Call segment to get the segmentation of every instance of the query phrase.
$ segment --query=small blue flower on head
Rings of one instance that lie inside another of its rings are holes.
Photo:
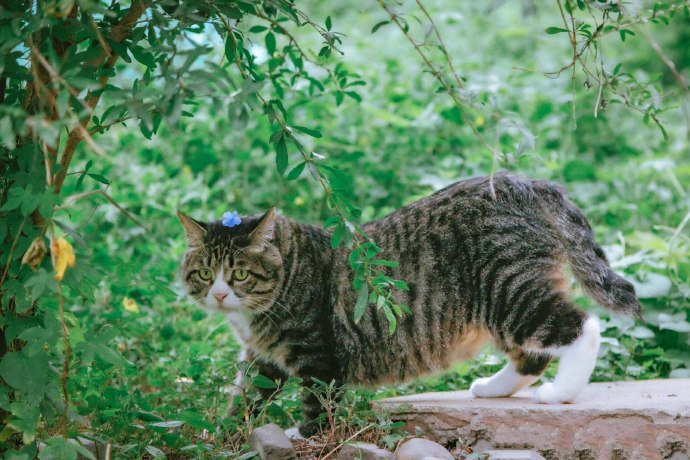
[[[238,214],[236,210],[231,212],[225,212],[222,217],[222,222],[223,226],[229,227],[233,227],[238,225],[241,223],[241,219]]]

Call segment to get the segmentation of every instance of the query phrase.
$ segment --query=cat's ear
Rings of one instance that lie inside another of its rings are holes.
[[[204,236],[206,235],[206,231],[204,224],[188,216],[180,211],[177,211],[177,215],[185,230],[188,241],[189,247],[197,247],[203,245]]]
[[[251,232],[250,237],[252,244],[261,245],[269,243],[273,240],[275,229],[275,207],[271,207],[264,215],[255,229]]]

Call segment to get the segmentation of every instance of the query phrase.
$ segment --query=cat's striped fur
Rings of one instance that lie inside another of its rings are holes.
[[[632,285],[613,272],[584,215],[566,198],[563,189],[546,181],[530,180],[504,173],[490,178],[476,178],[454,184],[363,227],[384,251],[380,256],[400,262],[398,267],[389,269],[390,276],[406,280],[409,292],[395,292],[398,299],[412,310],[412,314],[399,319],[396,333],[389,336],[387,322],[381,311],[369,307],[358,325],[352,320],[355,301],[347,248],[330,249],[328,231],[274,215],[272,210],[263,216],[246,217],[239,227],[225,228],[220,222],[200,223],[180,214],[191,244],[183,263],[184,278],[191,295],[201,303],[227,312],[250,359],[259,359],[260,371],[270,377],[299,376],[308,384],[312,376],[324,381],[362,385],[403,381],[446,368],[455,361],[469,358],[490,340],[507,353],[512,363],[492,379],[483,379],[472,388],[478,396],[506,396],[535,381],[553,356],[560,356],[564,367],[566,352],[590,356],[591,366],[582,369],[586,384],[598,346],[598,327],[595,322],[583,328],[588,316],[569,300],[562,264],[566,261],[588,295],[607,308],[639,316],[641,310]],[[553,387],[540,398],[550,403],[572,398],[578,387],[566,391],[557,379]],[[306,421],[314,419],[320,411],[316,400],[309,391],[304,393]],[[228,288],[236,299],[235,304],[214,303],[209,293]],[[232,269],[247,268],[251,277],[242,283],[232,280]],[[201,266],[214,270],[215,281],[203,281],[198,275]],[[303,434],[313,431],[314,424],[302,425]]]

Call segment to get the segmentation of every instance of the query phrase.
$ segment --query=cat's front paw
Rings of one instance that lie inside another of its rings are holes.
[[[535,402],[546,404],[556,404],[573,402],[574,396],[560,389],[553,383],[545,383],[538,388],[537,388],[534,394],[534,398]]]
[[[472,384],[470,388],[470,392],[476,397],[481,398],[492,398],[508,396],[498,389],[492,379],[487,377],[488,378],[479,378],[475,380]]]

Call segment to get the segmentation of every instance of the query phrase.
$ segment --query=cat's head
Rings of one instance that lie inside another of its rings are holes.
[[[231,227],[225,226],[219,221],[205,223],[196,220],[178,211],[178,216],[185,230],[188,246],[182,265],[182,276],[188,292],[201,306],[211,310],[226,312],[237,311],[246,313],[259,312],[269,309],[275,298],[275,292],[283,279],[283,261],[278,248],[275,244],[276,222],[275,209],[271,208],[264,216],[251,216],[243,218],[241,224]]]

